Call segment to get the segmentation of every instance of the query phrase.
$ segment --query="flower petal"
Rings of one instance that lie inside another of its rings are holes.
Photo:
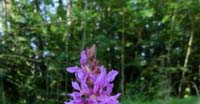
[[[84,51],[81,52],[81,57],[80,61],[81,65],[85,65],[87,61],[87,59],[86,52]]]
[[[101,72],[100,75],[98,75],[96,80],[94,84],[93,92],[96,93],[100,86],[101,87],[103,84],[103,80],[106,74],[106,70],[102,65],[100,68]]]
[[[72,87],[76,90],[79,90],[80,92],[80,87],[78,83],[73,81],[72,83]]]
[[[80,67],[79,69],[76,65],[75,67],[68,67],[66,70],[70,73],[74,73],[80,70]]]
[[[118,73],[117,71],[113,70],[111,71],[106,75],[106,79],[105,79],[107,82],[108,83],[113,81]]]
[[[106,87],[106,91],[105,89],[104,94],[109,95],[110,95],[113,89],[114,85],[115,84],[108,84]]]

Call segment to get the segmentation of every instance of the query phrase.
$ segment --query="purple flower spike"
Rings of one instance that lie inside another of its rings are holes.
[[[120,95],[119,93],[113,96],[114,95],[111,95],[114,85],[112,82],[114,80],[118,73],[118,71],[112,70],[111,71],[107,73],[105,68],[104,67],[99,65],[99,61],[96,58],[96,47],[94,44],[92,47],[85,50],[81,52],[81,56],[80,61],[81,66],[80,68],[76,66],[74,67],[68,67],[67,70],[70,73],[74,73],[76,78],[76,81],[72,81],[72,86],[74,90],[74,92],[68,95],[71,97],[71,100],[67,102],[64,102],[64,104],[119,104],[119,103],[118,99]]]
[[[87,58],[86,53],[87,52],[83,51],[81,53],[81,60],[80,61],[81,65],[85,65],[87,61]]]

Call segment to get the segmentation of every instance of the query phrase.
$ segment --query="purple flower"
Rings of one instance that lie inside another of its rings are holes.
[[[82,51],[81,53],[81,57],[80,61],[81,65],[85,65],[87,61],[87,57],[85,51]]]
[[[114,80],[118,73],[117,71],[113,70],[107,73],[105,68],[103,67],[105,66],[100,66],[98,61],[96,58],[96,46],[94,45],[90,48],[88,48],[85,52],[85,50],[81,52],[81,56],[80,61],[81,67],[76,67],[78,66],[72,67],[68,67],[67,70],[70,74],[71,73],[75,74],[76,80],[77,81],[72,81],[72,86],[74,90],[75,91],[70,94],[68,94],[71,98],[71,100],[67,102],[64,102],[64,104],[119,104],[119,103],[118,99],[120,95],[119,93],[115,95],[111,95],[114,84],[111,82]]]

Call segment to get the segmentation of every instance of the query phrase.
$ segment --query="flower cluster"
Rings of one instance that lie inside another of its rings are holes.
[[[107,73],[106,70],[104,66],[100,66],[98,61],[96,58],[96,47],[94,44],[92,47],[85,50],[81,52],[81,57],[80,62],[81,66],[80,67],[74,66],[76,67],[68,67],[67,70],[70,73],[74,73],[76,78],[76,81],[72,81],[72,86],[74,90],[74,92],[68,95],[72,98],[69,102],[65,102],[65,104],[119,104],[118,100],[117,100],[120,95],[121,94],[117,94],[112,96],[111,93],[114,86],[114,85],[112,82],[115,78],[118,73],[117,71],[113,70]]]

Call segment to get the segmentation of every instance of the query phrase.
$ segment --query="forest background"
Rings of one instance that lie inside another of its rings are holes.
[[[200,91],[200,11],[200,0],[0,0],[0,104],[61,104],[69,98],[66,94],[72,92],[71,81],[75,77],[66,72],[66,68],[69,66],[79,65],[80,54],[81,50],[91,46],[93,44],[97,44],[97,57],[100,61],[108,70],[115,69],[120,72],[115,81],[115,86],[114,93],[119,92],[123,95],[120,98],[121,103],[128,104],[139,104],[139,102],[147,101],[150,102],[154,100],[159,104],[173,104],[169,102],[174,100],[174,104],[178,104],[175,99],[183,99],[182,104],[193,104],[186,101],[194,101],[199,95]]]

